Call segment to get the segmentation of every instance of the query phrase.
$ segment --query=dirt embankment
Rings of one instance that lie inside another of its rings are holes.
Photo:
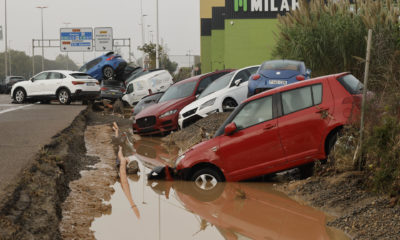
[[[58,230],[58,225],[61,218],[61,204],[67,196],[69,191],[68,186],[69,182],[80,177],[79,171],[89,164],[93,164],[98,159],[85,156],[86,151],[83,136],[83,130],[86,125],[86,112],[83,112],[73,121],[72,125],[53,138],[52,142],[44,147],[38,155],[32,166],[27,167],[16,186],[17,186],[13,193],[2,202],[0,206],[0,239],[60,239],[60,234]]]
[[[215,133],[231,113],[215,113],[205,118],[201,119],[195,123],[183,129],[183,130],[172,133],[164,138],[162,139],[168,144],[175,144],[183,151],[200,142],[204,139],[212,138]]]
[[[86,155],[84,132],[87,125],[107,124],[116,121],[123,126],[129,126],[130,121],[127,119],[122,119],[116,115],[106,115],[102,113],[96,113],[88,110],[81,113],[73,122],[71,126],[54,136],[51,143],[43,147],[42,151],[38,154],[32,166],[27,166],[26,170],[22,173],[19,181],[14,184],[13,191],[3,198],[0,204],[0,239],[62,239],[59,229],[59,225],[62,217],[62,204],[70,193],[69,183],[80,178],[82,170],[89,170],[92,165],[96,164],[100,160],[95,156],[90,156]]]
[[[290,182],[276,185],[276,188],[284,192],[296,200],[320,209],[333,217],[328,221],[327,225],[340,229],[351,236],[354,239],[388,239],[386,240],[400,239],[400,205],[395,203],[387,196],[379,196],[369,191],[365,185],[366,180],[364,175],[359,172],[347,172],[336,175],[324,176],[314,176],[304,180]]]

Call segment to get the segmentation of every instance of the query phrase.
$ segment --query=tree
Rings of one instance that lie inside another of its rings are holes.
[[[165,69],[169,71],[172,74],[176,71],[178,64],[175,62],[170,61],[170,60],[167,53],[166,48],[161,45],[160,44],[158,49],[159,51],[160,67]],[[142,46],[137,48],[139,49],[138,50],[142,51],[148,55],[150,61],[149,65],[151,69],[157,68],[156,67],[156,44],[154,43],[147,43]]]

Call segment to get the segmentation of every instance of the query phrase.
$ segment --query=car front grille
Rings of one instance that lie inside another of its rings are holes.
[[[156,124],[156,117],[154,116],[147,116],[149,117],[144,117],[136,120],[136,124],[140,127],[138,128],[145,128],[150,127]]]
[[[196,112],[197,108],[193,109],[182,114],[183,117],[187,117],[194,114]]]

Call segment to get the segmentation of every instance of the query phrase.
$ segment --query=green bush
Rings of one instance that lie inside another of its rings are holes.
[[[379,192],[400,194],[400,59],[400,42],[399,3],[389,0],[385,1],[375,0],[359,0],[351,5],[348,0],[336,1],[313,0],[309,1],[302,0],[299,9],[279,18],[279,34],[277,34],[277,45],[272,54],[277,58],[301,60],[312,70],[313,76],[318,76],[347,71],[352,72],[358,79],[363,79],[366,48],[366,37],[369,28],[373,31],[368,89],[374,93],[368,99],[365,118],[364,143],[361,152],[361,168],[370,180],[367,184],[374,190]],[[328,167],[332,167],[337,172],[356,170],[359,166],[354,158],[359,140],[359,126],[355,124],[344,128],[329,158]]]

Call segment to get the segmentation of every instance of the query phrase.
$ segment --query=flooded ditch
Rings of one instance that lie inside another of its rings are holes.
[[[115,157],[110,143],[112,133],[109,125],[101,125],[87,128],[85,136],[88,155],[95,155],[99,158],[100,162],[93,166],[93,170],[82,172],[82,178],[70,184],[72,192],[63,205],[63,214],[64,218],[60,228],[62,235],[65,239],[83,238],[88,239],[308,239],[348,239],[344,234],[326,226],[326,216],[321,212],[292,200],[285,195],[274,190],[271,183],[256,182],[232,183],[225,183],[219,184],[212,190],[205,192],[192,182],[153,180],[147,180],[147,175],[152,167],[157,166],[171,165],[178,154],[178,149],[171,146],[167,149],[158,138],[144,138],[134,142],[136,153],[128,158],[139,161],[140,172],[136,175],[128,175],[129,193],[117,178],[117,172],[115,168]],[[132,208],[126,194],[131,196],[137,208]]]
[[[152,167],[160,165],[172,165],[180,150],[157,138],[144,138],[134,142],[135,153],[128,158],[139,161],[140,173],[128,175],[126,182],[128,186],[121,184],[116,167],[116,157],[111,144],[112,129],[109,124],[116,120],[128,130],[130,125],[128,120],[122,120],[114,116],[106,116],[88,111],[80,115],[69,128],[55,136],[51,144],[47,145],[39,155],[33,166],[25,173],[14,192],[7,201],[0,204],[0,239],[193,239],[348,239],[343,233],[326,226],[327,218],[323,213],[289,198],[285,195],[274,190],[272,183],[262,182],[223,183],[206,192],[192,182],[172,181],[147,181],[147,175]],[[131,208],[130,196],[137,208]]]

